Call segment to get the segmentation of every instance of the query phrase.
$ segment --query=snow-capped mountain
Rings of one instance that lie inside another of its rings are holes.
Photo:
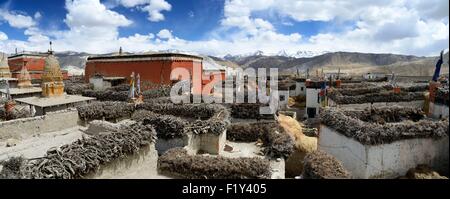
[[[289,52],[285,50],[280,50],[279,52],[275,53],[267,53],[260,50],[259,50],[252,53],[238,54],[234,55],[228,54],[223,57],[225,59],[232,59],[248,57],[255,56],[277,56],[293,58],[307,58],[329,53],[329,51],[308,51],[302,50],[295,52]]]
[[[288,57],[301,58],[306,58],[313,57],[325,54],[331,52],[329,51],[318,51],[320,52],[316,51],[298,51],[294,54],[292,54]]]

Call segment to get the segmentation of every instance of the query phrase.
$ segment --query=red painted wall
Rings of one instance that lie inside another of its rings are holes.
[[[43,72],[45,64],[45,57],[41,57],[43,58],[22,58],[12,59],[8,60],[8,62],[12,75],[13,78],[17,78],[24,64],[25,61],[26,63],[26,67],[29,72],[32,79],[41,79]],[[68,79],[68,71],[62,70],[62,74],[64,79]]]
[[[98,62],[100,61],[93,62],[87,61],[85,69],[85,81],[88,82],[91,77],[96,74],[100,74],[104,76],[111,77],[125,77],[128,79],[132,72],[140,75],[142,81],[149,81],[155,83],[171,84],[170,75],[171,71],[175,68],[179,67],[188,69],[192,73],[195,62],[191,61],[184,61],[162,60],[148,60],[146,61],[128,61],[106,62]],[[199,66],[201,67],[201,63]]]

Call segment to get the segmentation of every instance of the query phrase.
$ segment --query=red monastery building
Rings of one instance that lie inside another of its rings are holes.
[[[8,62],[10,69],[13,78],[17,78],[19,77],[23,66],[25,66],[27,69],[29,73],[32,80],[37,80],[35,79],[41,80],[42,75],[44,72],[45,60],[48,55],[48,53],[23,53],[19,54],[16,54],[9,57],[8,58]],[[64,79],[68,79],[68,72],[63,70],[62,72],[63,76]]]
[[[143,54],[122,54],[120,53],[116,55],[106,56],[96,56],[88,58],[85,69],[85,81],[88,82],[90,78],[96,75],[100,75],[106,77],[124,77],[128,79],[131,73],[140,74],[141,80],[158,84],[170,84],[174,83],[170,79],[171,71],[177,68],[184,68],[188,70],[192,77],[194,69],[197,75],[204,76],[202,62],[203,58],[199,56],[177,53],[165,53]],[[204,84],[207,82],[202,82],[200,78],[198,82],[193,81],[193,84]]]

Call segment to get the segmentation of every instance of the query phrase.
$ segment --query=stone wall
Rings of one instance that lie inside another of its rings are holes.
[[[449,140],[448,136],[439,139],[427,138],[418,138],[398,140],[389,144],[371,145],[364,145],[354,139],[345,136],[326,126],[322,125],[320,129],[319,140],[319,146],[318,148],[332,155],[343,163],[344,167],[356,178],[395,178],[399,176],[403,176],[410,168],[414,168],[420,164],[426,164],[443,175],[448,175],[449,161]]]
[[[338,104],[334,101],[332,99],[328,98],[328,106],[332,107],[336,107],[346,109],[363,109],[370,108],[371,106],[376,108],[383,107],[401,106],[405,107],[420,108],[420,109],[424,107],[424,100],[419,100],[407,102],[376,102],[372,104],[371,103],[355,104]]]
[[[430,102],[431,114],[432,117],[435,118],[439,119],[442,118],[449,117],[449,108],[448,104],[446,107],[446,105]]]
[[[19,119],[8,121],[0,122],[0,140],[8,139],[10,138],[21,139],[29,137],[34,135],[51,132],[58,131],[76,126],[78,125],[78,114],[76,110],[70,109],[62,111],[49,113],[47,115],[28,118]]]
[[[148,146],[143,147],[135,154],[127,156],[124,158],[120,158],[100,167],[99,171],[89,175],[85,176],[85,178],[92,179],[149,179],[168,178],[163,176],[158,175],[157,168],[157,161],[158,157],[157,153],[155,149],[155,144],[153,143]]]

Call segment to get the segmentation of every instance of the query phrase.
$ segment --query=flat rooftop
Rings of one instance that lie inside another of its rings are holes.
[[[76,95],[63,95],[65,96],[55,97],[31,97],[16,99],[16,101],[26,104],[44,108],[47,107],[57,106],[62,105],[69,104],[86,101],[93,100],[95,100],[95,98]]]
[[[10,94],[13,95],[27,94],[32,93],[38,93],[42,92],[42,88],[40,87],[33,87],[29,88],[10,88]],[[0,93],[2,93],[7,94],[6,89],[0,89]]]
[[[33,57],[41,57],[43,58],[48,56],[48,53],[37,53],[28,52],[24,53],[21,53],[12,55],[8,57],[8,59],[12,59],[20,57],[32,56]]]
[[[0,78],[0,81],[4,80],[9,81],[18,81],[18,79],[16,78],[2,78],[4,77]]]
[[[89,56],[87,60],[90,61],[101,60],[105,60],[118,59],[116,60],[123,59],[127,59],[146,58],[152,58],[171,57],[179,57],[192,59],[196,59],[203,60],[203,58],[199,56],[189,54],[177,53],[143,53],[139,54],[121,54],[107,55],[93,56]]]
[[[103,77],[103,80],[107,81],[120,80],[124,80],[127,78],[123,77]]]

